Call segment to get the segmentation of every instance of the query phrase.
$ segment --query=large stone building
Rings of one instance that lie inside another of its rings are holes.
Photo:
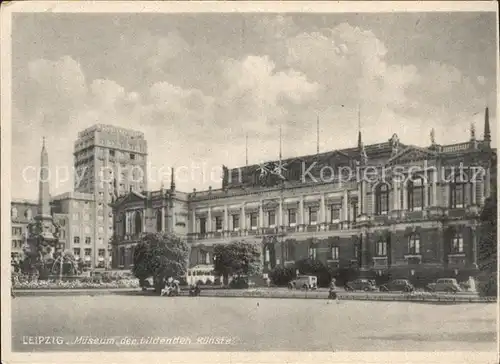
[[[133,248],[142,232],[169,230],[185,236],[191,248],[190,267],[213,265],[213,246],[239,239],[261,246],[264,271],[268,271],[277,265],[289,266],[303,258],[317,259],[334,269],[353,268],[366,275],[391,273],[419,277],[435,270],[457,275],[469,275],[477,269],[478,220],[480,209],[491,192],[491,183],[496,179],[496,150],[491,148],[489,117],[486,109],[483,139],[477,139],[472,125],[470,140],[452,145],[437,144],[432,131],[429,144],[424,147],[400,143],[396,134],[385,142],[363,146],[360,132],[357,147],[232,169],[224,168],[222,188],[183,194],[172,188],[156,192],[134,192],[120,198],[115,205],[115,236],[112,253],[118,258],[117,268],[130,268]]]
[[[13,199],[11,202],[11,256],[16,259],[21,255],[23,246],[27,237],[27,225],[32,222],[34,217],[38,211],[38,202],[29,200],[17,199]]]
[[[110,204],[120,195],[132,190],[141,191],[146,189],[147,183],[147,143],[142,132],[122,128],[109,125],[97,124],[80,132],[74,146],[75,185],[73,191],[91,194],[95,197],[95,202],[87,213],[92,216],[93,231],[81,231],[73,234],[73,239],[82,238],[81,248],[76,243],[72,249],[78,249],[86,254],[90,248],[82,242],[85,235],[85,241],[92,238],[92,253],[99,266],[109,261],[110,241],[113,235],[113,216]],[[79,202],[75,199],[72,203],[76,206]],[[104,252],[104,256],[99,255]]]

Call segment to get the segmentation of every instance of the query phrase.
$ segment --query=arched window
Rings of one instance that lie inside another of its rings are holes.
[[[26,219],[31,220],[32,216],[32,212],[31,209],[28,209],[26,210],[24,216],[25,214]]]
[[[451,253],[454,254],[459,254],[464,252],[463,239],[462,234],[460,233],[455,233],[452,239],[451,246]]]
[[[137,234],[141,233],[142,231],[142,217],[140,212],[138,211],[136,211],[134,215],[134,233]]]
[[[423,178],[419,176],[418,177],[414,177],[408,181],[407,187],[407,191],[408,211],[421,211],[424,206],[424,183]]]
[[[420,238],[419,234],[413,233],[415,234],[410,235],[408,245],[408,253],[411,255],[416,255],[420,254]]]
[[[125,248],[123,247],[121,247],[120,250],[119,265],[124,266],[125,264]]]
[[[16,207],[13,207],[11,210],[11,217],[13,218],[17,218],[18,216],[18,211]]]
[[[388,213],[389,207],[389,188],[387,184],[385,183],[381,183],[376,187],[375,192],[376,197],[375,202],[375,213],[378,215],[383,215]]]
[[[156,228],[157,232],[161,232],[162,230],[162,214],[161,210],[157,210],[156,215]]]
[[[450,189],[449,208],[460,208],[464,207],[465,203],[465,194],[467,183],[467,176],[463,173],[455,174],[454,178],[450,184]]]

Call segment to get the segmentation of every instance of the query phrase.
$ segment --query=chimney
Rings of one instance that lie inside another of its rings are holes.
[[[485,112],[484,131],[484,141],[488,143],[492,142],[491,141],[491,136],[489,118],[489,111],[488,107],[486,107]]]

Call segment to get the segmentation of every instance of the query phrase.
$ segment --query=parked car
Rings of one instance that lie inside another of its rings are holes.
[[[462,290],[456,279],[452,278],[442,278],[440,279],[439,279],[434,283],[429,284],[426,288],[430,291],[435,292],[451,292],[455,293],[460,291]]]
[[[386,292],[393,291],[397,291],[410,292],[414,291],[414,287],[408,280],[404,279],[397,279],[381,286],[380,287],[380,291],[384,291]]]
[[[361,290],[366,292],[369,291],[373,291],[377,290],[377,288],[373,281],[368,279],[356,279],[356,280],[346,283],[345,287],[346,291],[352,291]]]
[[[307,289],[305,290],[313,289],[311,290],[317,289],[317,276],[300,275],[295,278],[295,279],[290,282],[289,281],[288,288],[291,289]]]

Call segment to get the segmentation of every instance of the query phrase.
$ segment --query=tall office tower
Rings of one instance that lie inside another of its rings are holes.
[[[101,249],[101,241],[104,248],[108,248],[113,234],[113,221],[112,210],[109,204],[119,196],[130,191],[136,191],[141,192],[147,189],[147,143],[142,132],[131,130],[109,125],[97,124],[80,132],[74,146],[75,183],[74,188],[75,192],[91,193],[95,195],[96,239],[96,250]]]

